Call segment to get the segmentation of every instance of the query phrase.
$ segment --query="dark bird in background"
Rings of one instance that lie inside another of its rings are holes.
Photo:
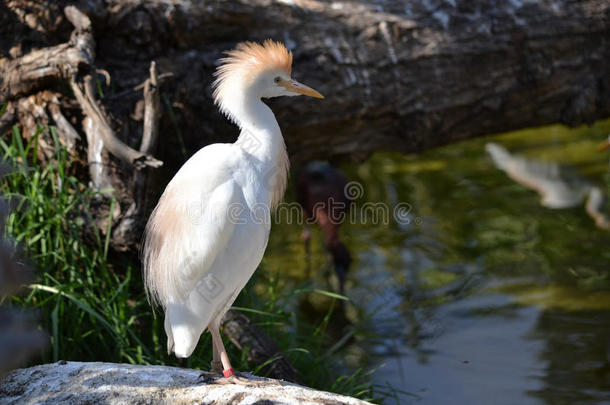
[[[314,161],[301,168],[297,171],[296,184],[296,192],[297,200],[304,212],[306,224],[316,222],[324,232],[324,244],[327,252],[331,255],[335,272],[338,278],[340,293],[344,294],[346,276],[351,263],[351,257],[347,248],[341,241],[339,235],[339,226],[347,217],[349,207],[352,201],[346,194],[346,189],[348,182],[342,172],[326,163]],[[308,272],[310,269],[310,258],[309,243],[311,235],[306,229],[302,235],[307,249]]]

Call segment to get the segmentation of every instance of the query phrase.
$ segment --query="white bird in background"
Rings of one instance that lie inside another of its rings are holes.
[[[303,95],[322,98],[322,94],[290,78],[292,55],[281,43],[268,40],[262,44],[246,42],[227,52],[215,74],[214,100],[222,112],[242,130],[235,143],[209,145],[200,150],[185,163],[167,186],[147,224],[142,254],[144,280],[149,297],[164,308],[168,353],[174,352],[177,357],[186,358],[192,354],[201,335],[207,328],[211,333],[213,344],[212,369],[228,378],[234,373],[219,333],[221,320],[260,263],[267,245],[270,228],[270,213],[280,201],[285,191],[289,162],[282,134],[273,112],[260,98]]]
[[[485,145],[486,150],[491,156],[496,166],[507,174],[510,178],[523,185],[538,192],[542,198],[540,204],[548,208],[557,209],[571,208],[580,205],[586,197],[585,210],[590,217],[594,219],[596,226],[602,229],[610,229],[610,220],[603,212],[605,196],[601,189],[590,182],[556,163],[532,160],[516,154],[512,154],[506,149],[500,145],[492,142]]]

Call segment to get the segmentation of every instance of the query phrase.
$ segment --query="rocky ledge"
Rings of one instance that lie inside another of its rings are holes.
[[[94,362],[60,362],[42,365],[13,371],[0,381],[0,404],[131,404],[276,404],[367,404],[367,402],[336,394],[320,391],[279,380],[268,379],[254,376],[248,373],[240,374],[241,380],[234,382],[230,382],[212,373],[202,373],[197,370],[163,366],[147,366]]]

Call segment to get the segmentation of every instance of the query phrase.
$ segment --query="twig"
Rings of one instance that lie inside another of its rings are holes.
[[[75,148],[77,141],[81,139],[80,135],[65,117],[62,113],[57,100],[54,96],[54,99],[50,101],[48,105],[48,109],[57,127],[58,131],[59,138],[63,141],[68,151],[72,152]]]
[[[161,166],[162,162],[146,154],[142,154],[126,145],[116,137],[96,101],[91,90],[91,75],[86,75],[81,87],[77,79],[79,70],[87,69],[92,70],[95,57],[95,43],[92,32],[90,19],[83,13],[73,6],[69,6],[64,9],[65,15],[75,28],[68,43],[34,51],[20,58],[10,61],[0,59],[0,75],[3,79],[0,83],[0,103],[35,90],[43,86],[51,79],[69,78],[76,97],[84,113],[95,123],[91,123],[86,127],[98,129],[105,148],[113,155],[139,169],[146,166],[155,167]]]
[[[158,88],[158,80],[155,61],[152,61],[150,68],[150,78],[145,82],[144,91],[145,110],[144,115],[143,134],[140,148],[140,152],[146,154],[150,154],[154,153],[157,145],[159,128],[159,120],[160,102]]]
[[[70,82],[76,98],[84,112],[89,118],[95,122],[94,127],[96,127],[103,142],[104,146],[110,153],[123,161],[133,165],[138,169],[148,166],[151,167],[160,167],[163,163],[151,156],[137,151],[125,144],[117,138],[112,130],[94,97],[94,89],[91,75],[86,75],[81,83],[84,88],[84,93],[75,74],[73,75]]]
[[[159,77],[156,70],[156,64],[152,60],[150,68],[150,76],[144,83],[144,102],[145,108],[144,115],[143,132],[140,149],[140,152],[146,155],[152,154],[156,151],[159,129],[160,108],[159,89]],[[146,203],[146,195],[148,176],[149,171],[145,170],[140,170],[135,173],[135,186],[134,197],[135,201],[131,206],[113,233],[113,239],[116,248],[120,248],[124,246],[129,246],[134,235],[140,234],[141,230],[137,229],[138,223],[137,218],[145,211]]]
[[[94,120],[89,117],[85,117],[83,121],[83,128],[87,136],[87,144],[88,142],[87,155],[88,163],[91,180],[94,190],[98,191],[112,188],[112,184],[110,180],[106,166],[104,163],[104,142],[100,135],[99,122]]]
[[[146,79],[145,81],[131,88],[129,88],[118,93],[108,95],[106,98],[111,99],[109,100],[121,98],[129,94],[143,89],[148,81],[150,79]],[[158,75],[157,81],[159,86],[168,79],[174,76],[174,72],[166,72]]]

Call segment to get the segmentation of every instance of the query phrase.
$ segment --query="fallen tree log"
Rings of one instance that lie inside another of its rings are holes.
[[[321,2],[316,0],[183,2],[106,0],[80,2],[84,12],[92,17],[97,45],[95,62],[112,75],[115,93],[124,95],[119,100],[107,95],[114,118],[130,127],[127,144],[138,144],[141,133],[129,117],[140,96],[128,90],[147,76],[149,61],[156,58],[160,71],[176,74],[164,97],[173,117],[164,116],[160,132],[173,134],[163,155],[174,167],[185,159],[178,136],[182,136],[188,152],[207,143],[234,139],[237,131],[212,107],[210,85],[216,60],[238,41],[273,38],[284,41],[295,52],[294,75],[318,89],[328,97],[322,102],[279,100],[273,102],[291,154],[298,161],[336,155],[364,156],[378,150],[413,152],[474,136],[557,122],[574,125],[610,116],[610,46],[610,4],[605,0],[521,2],[458,1],[388,1],[367,3],[358,1]],[[15,23],[49,30],[48,37],[61,36],[61,14],[32,11],[27,2],[6,1],[9,21],[0,30],[0,34],[10,39]],[[25,85],[11,84],[9,94],[28,92],[30,75]],[[13,84],[15,76],[0,74]],[[56,75],[51,63],[48,71]]]
[[[114,8],[106,18],[110,25],[120,29],[107,40],[119,41],[121,51],[136,56],[143,46],[152,49],[163,70],[176,73],[172,98],[179,107],[180,127],[188,145],[198,145],[218,140],[220,134],[237,134],[211,104],[210,87],[215,61],[223,50],[244,39],[260,40],[270,37],[282,40],[295,50],[294,75],[320,90],[327,98],[321,103],[305,100],[274,100],[275,110],[286,137],[289,150],[295,160],[342,155],[364,156],[378,150],[412,152],[479,135],[557,122],[574,125],[610,115],[610,49],[605,38],[610,37],[610,4],[602,0],[583,1],[553,0],[542,2],[387,1],[371,4],[355,1],[325,3],[311,0],[287,2],[256,1],[238,2],[220,1],[206,6],[193,2],[174,8],[152,0],[128,11],[123,1],[114,0]],[[117,62],[104,38],[99,45],[106,50],[104,58],[111,70],[120,75],[125,72],[126,64]],[[138,36],[140,44],[130,44],[126,39]]]
[[[189,369],[161,366],[140,366],[123,364],[68,362],[63,361],[14,371],[0,381],[0,404],[90,404],[95,403],[134,404],[138,403],[155,404],[228,404],[251,404],[255,403],[276,404],[344,404],[363,405],[370,403],[341,395],[319,391],[282,381],[260,378],[245,373],[246,382],[232,383],[215,374]]]

